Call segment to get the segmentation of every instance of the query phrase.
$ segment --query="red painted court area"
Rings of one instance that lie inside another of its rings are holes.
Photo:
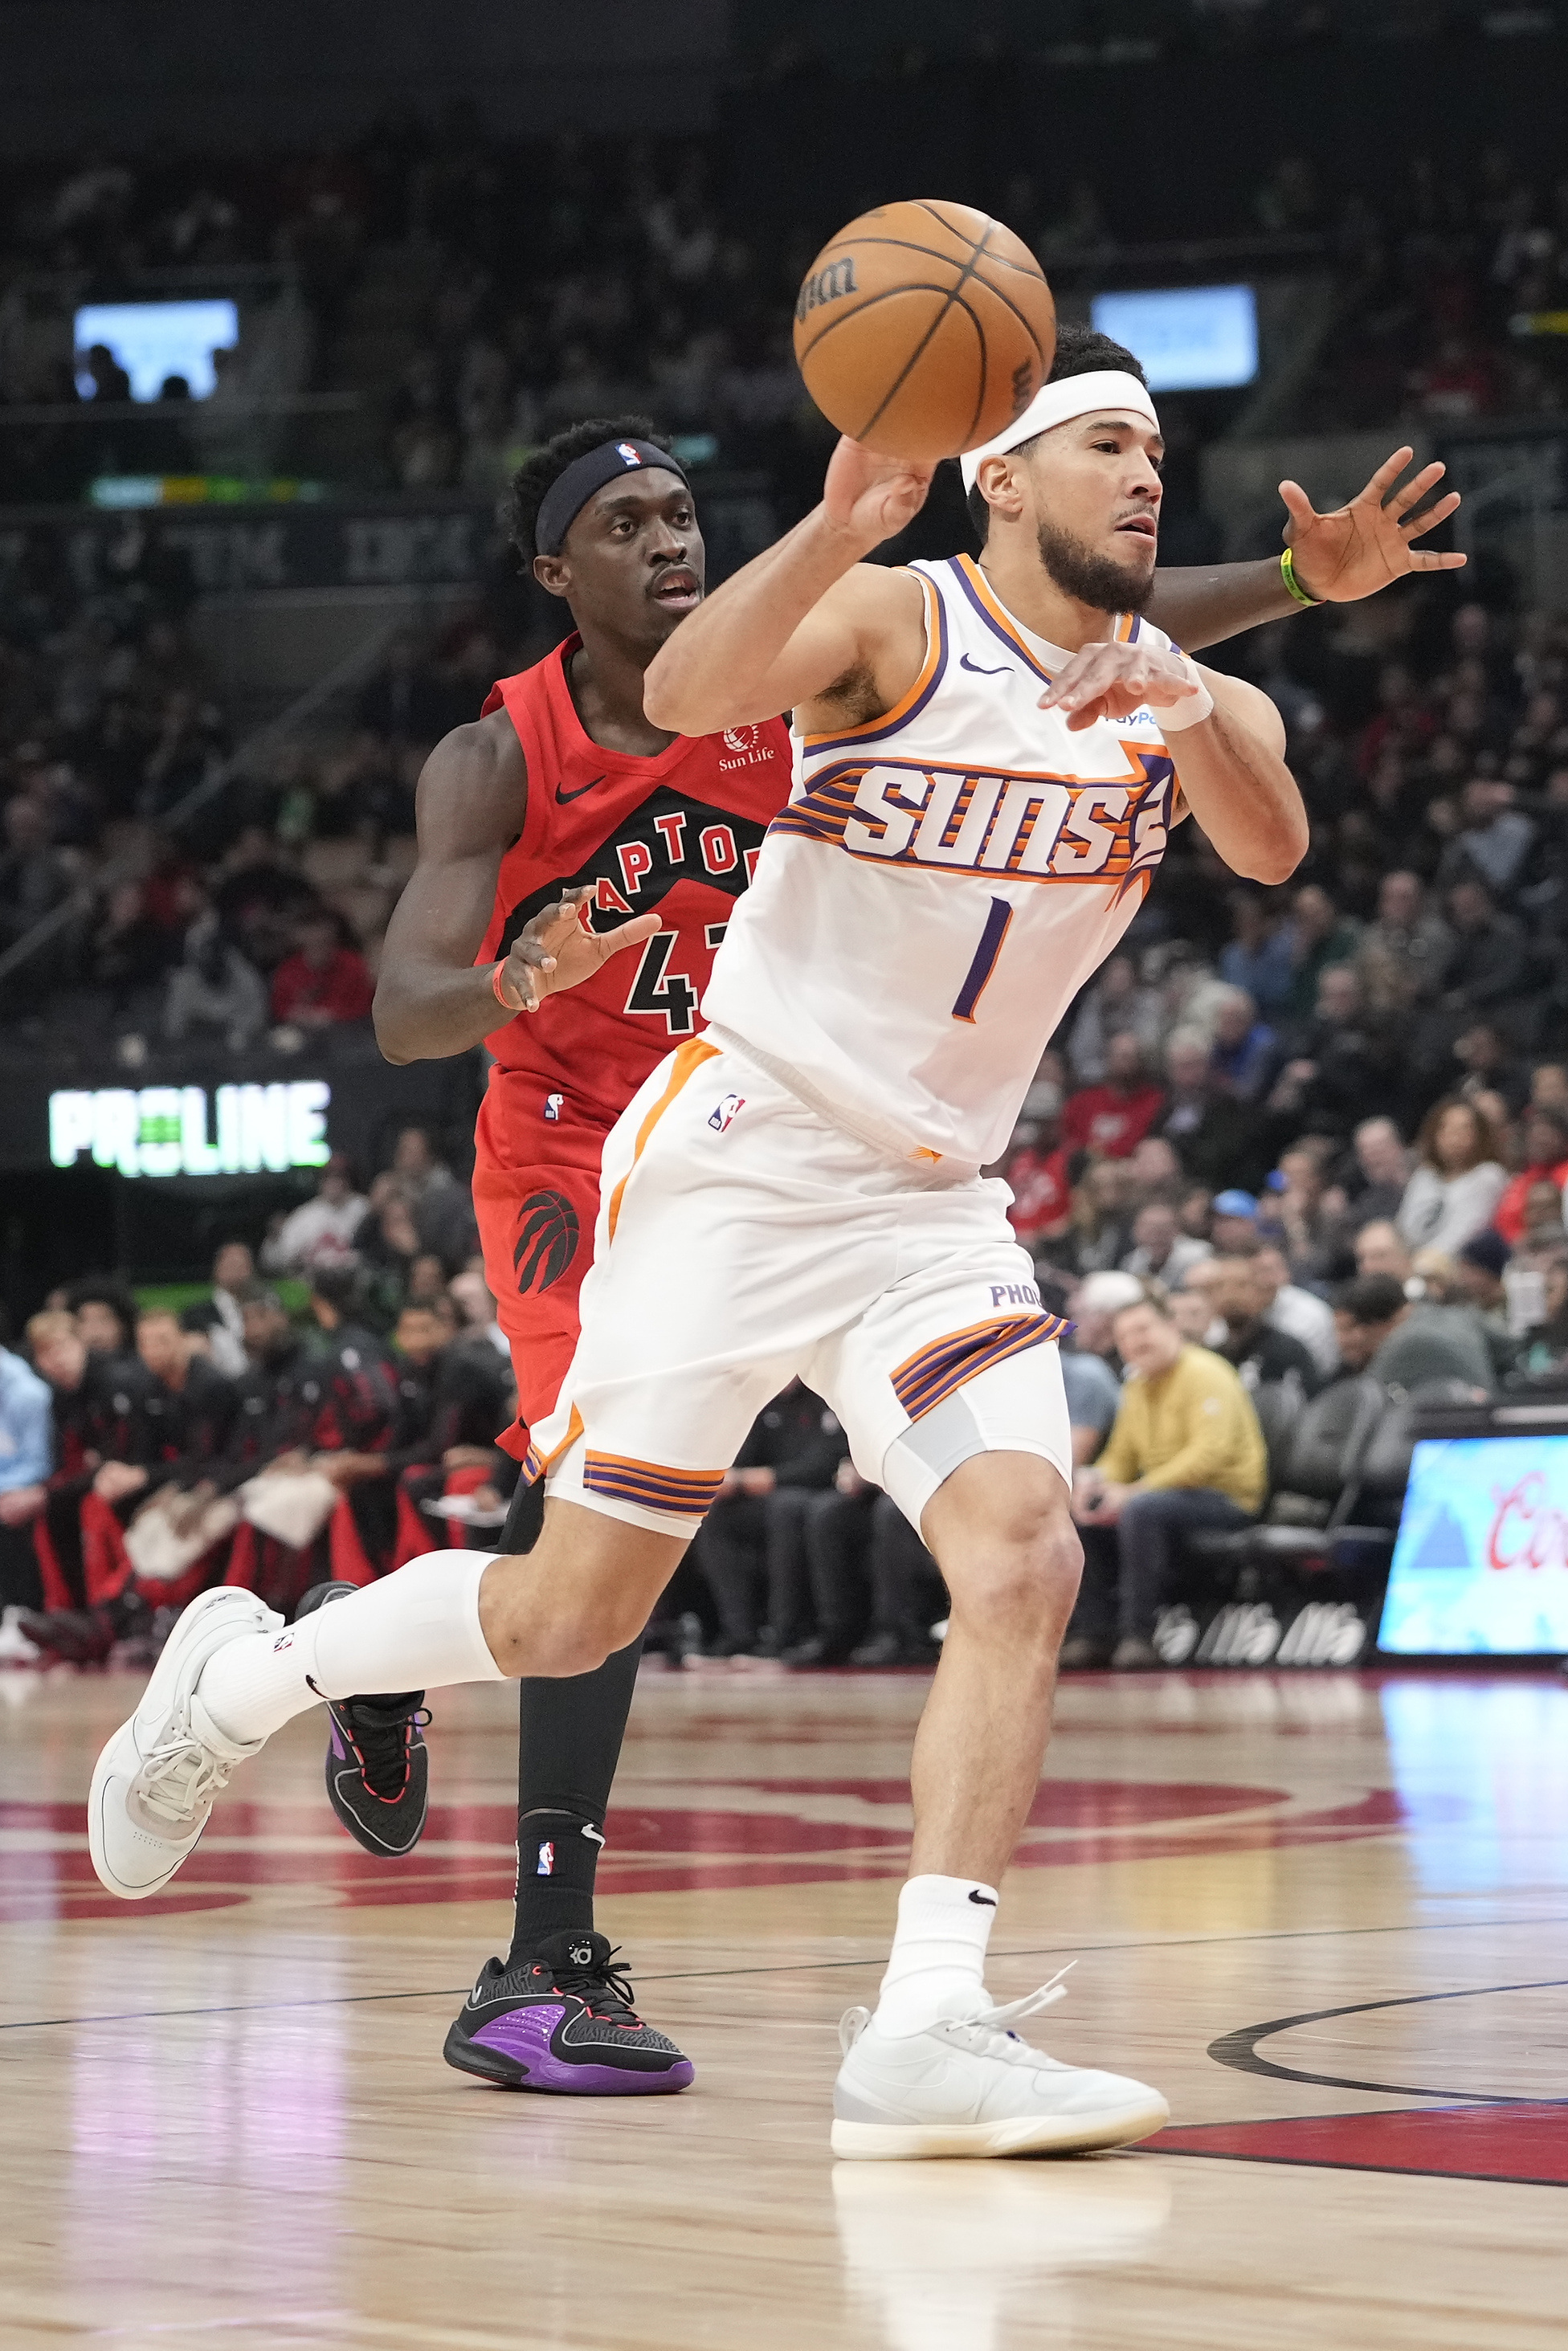
[[[684,1784],[664,1802],[612,1808],[600,1886],[607,1893],[669,1892],[902,1876],[909,1835],[908,1784],[898,1780],[762,1778]],[[394,1871],[336,1834],[319,1806],[248,1801],[236,1793],[224,1807],[171,1893],[137,1907],[141,1917],[243,1903],[253,1890],[307,1886],[349,1907],[407,1902],[460,1902],[504,1894],[514,1874],[515,1813],[504,1803],[435,1803],[416,1855]],[[1384,1834],[1405,1817],[1397,1793],[1378,1789],[1329,1808],[1303,1806],[1288,1791],[1266,1785],[1065,1778],[1042,1784],[1016,1860],[1020,1868],[1084,1866],[1111,1860],[1253,1851]],[[0,1919],[117,1917],[123,1907],[100,1889],[90,1869],[79,1806],[0,1802],[0,1834],[8,1850]]]
[[[1257,2162],[1508,2181],[1519,2184],[1568,2186],[1568,2102],[1521,2102],[1286,2118],[1269,2121],[1168,2129],[1145,2144],[1146,2152],[1241,2159]]]
[[[1001,1899],[987,1981],[1013,2001],[1065,1970],[1066,1997],[1027,2037],[1069,2064],[1109,2065],[1160,2085],[1173,2122],[1142,2147],[1082,2163],[835,2165],[826,2127],[842,2011],[876,1997],[911,1824],[905,1774],[924,1677],[651,1675],[640,1688],[601,1877],[601,1923],[627,1956],[640,2010],[691,2053],[697,2078],[678,2098],[610,2102],[507,2096],[442,2064],[444,2036],[510,1912],[517,1703],[509,1689],[443,1693],[435,1708],[430,1829],[404,1864],[377,1862],[340,1834],[324,1798],[320,1726],[296,1723],[235,1778],[197,1853],[163,1898],[123,1907],[90,1877],[82,1807],[94,1755],[128,1698],[119,1676],[33,1677],[0,1690],[0,2180],[15,2247],[52,2250],[5,2316],[25,2345],[89,2334],[131,2351],[184,2342],[308,2351],[1558,2351],[1568,2295],[1563,1938],[1568,1920],[1568,1690],[1558,1678],[1214,1673],[1072,1679],[1061,1691],[1057,1743]],[[714,2283],[722,2259],[742,2282],[727,2300]]]

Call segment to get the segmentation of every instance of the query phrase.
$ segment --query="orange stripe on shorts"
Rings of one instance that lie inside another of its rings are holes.
[[[704,1061],[716,1057],[721,1049],[701,1038],[689,1040],[676,1050],[665,1089],[645,1116],[635,1141],[632,1166],[615,1186],[610,1201],[608,1216],[608,1237],[613,1239],[626,1185],[658,1122]]]

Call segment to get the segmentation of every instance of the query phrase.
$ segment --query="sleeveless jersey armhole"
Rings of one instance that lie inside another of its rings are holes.
[[[541,664],[499,683],[496,691],[498,706],[504,709],[520,746],[526,771],[524,819],[518,834],[503,853],[508,857],[520,852],[531,862],[546,860],[551,826],[550,771],[559,764],[552,736],[550,700],[557,692],[568,693],[562,674],[559,651],[549,658],[556,673],[554,678],[540,678]]]
[[[947,630],[943,602],[938,586],[920,565],[897,567],[918,580],[924,594],[922,622],[924,636],[922,659],[914,681],[890,708],[856,725],[848,725],[814,735],[797,734],[795,739],[807,756],[828,746],[869,739],[906,723],[933,694],[946,666]]]

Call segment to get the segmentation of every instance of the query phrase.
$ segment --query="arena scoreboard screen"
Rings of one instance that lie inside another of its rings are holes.
[[[1149,387],[1155,392],[1237,388],[1254,381],[1259,369],[1259,342],[1256,298],[1249,285],[1110,292],[1093,298],[1091,315],[1093,328],[1133,351],[1145,370]]]
[[[96,347],[107,348],[128,376],[133,401],[157,401],[165,382],[173,376],[183,380],[193,400],[210,396],[216,383],[212,352],[235,348],[239,339],[238,311],[234,301],[221,298],[88,305],[77,309],[74,325],[78,391],[84,399],[93,397],[93,382],[81,365],[86,354]]]
[[[1385,1653],[1417,1656],[1537,1656],[1568,1652],[1568,1433],[1532,1436],[1419,1440],[1416,1445],[1383,1614],[1378,1646]]]

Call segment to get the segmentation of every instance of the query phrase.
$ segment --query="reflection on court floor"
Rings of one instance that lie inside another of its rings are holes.
[[[1140,2073],[1170,2095],[1173,2125],[1145,2150],[1086,2161],[834,2167],[825,2143],[839,2011],[874,1994],[908,1836],[908,1745],[925,1685],[918,1676],[646,1676],[600,1877],[603,1924],[627,1948],[643,2010],[693,2052],[698,2081],[679,2099],[605,2103],[507,2096],[444,2069],[439,2043],[476,1967],[503,1935],[511,1875],[513,1707],[507,1691],[453,1691],[437,1701],[431,1831],[406,1865],[378,1864],[338,1834],[321,1798],[316,1725],[296,1724],[245,1774],[171,1895],[134,1908],[110,1902],[89,1875],[80,1811],[93,1753],[126,1696],[110,1677],[0,1676],[0,2055],[6,2066],[7,2312],[23,2340],[489,2346],[882,2346],[884,2351],[1009,2351],[1011,2346],[1402,2345],[1481,2351],[1556,2342],[1568,2273],[1568,1692],[1554,1677],[1261,1673],[1084,1678],[1064,1687],[1058,1741],[999,1913],[990,1980],[1009,1999],[1075,1962],[1042,2040],[1065,2058]]]

